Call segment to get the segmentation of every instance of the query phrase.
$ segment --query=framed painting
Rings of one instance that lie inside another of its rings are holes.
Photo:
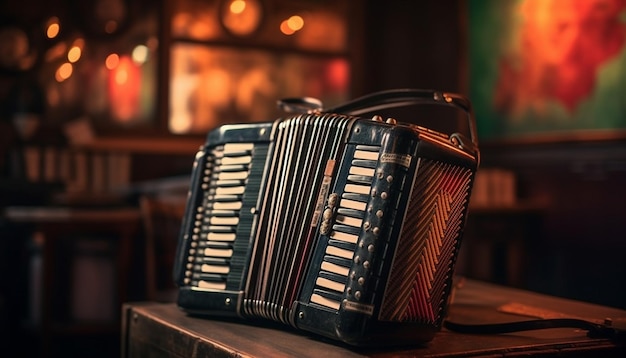
[[[626,137],[626,0],[470,0],[468,4],[469,30],[469,94],[475,109],[480,138],[487,141],[510,140],[560,140]]]

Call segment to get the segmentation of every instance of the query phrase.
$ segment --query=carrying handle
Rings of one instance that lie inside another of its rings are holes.
[[[351,115],[358,115],[371,112],[382,109],[399,107],[403,106],[421,104],[450,106],[464,111],[467,115],[469,129],[470,139],[474,147],[478,148],[478,141],[476,124],[471,105],[469,99],[462,95],[454,93],[420,89],[394,89],[377,92],[357,98],[333,108],[324,110],[324,112],[339,113]]]

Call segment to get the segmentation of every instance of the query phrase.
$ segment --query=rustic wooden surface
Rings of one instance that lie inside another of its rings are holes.
[[[283,326],[262,326],[236,320],[191,318],[172,303],[137,302],[125,304],[123,308],[122,347],[121,357],[325,357],[432,357],[538,355],[612,356],[625,357],[626,349],[606,339],[589,339],[585,331],[567,328],[550,329],[495,335],[478,335],[454,333],[444,329],[429,343],[422,345],[381,349],[360,349],[343,345]],[[463,323],[491,323],[524,320],[535,317],[579,317],[600,322],[609,316],[616,325],[626,323],[626,311],[523,291],[471,280],[462,280],[455,288],[448,318],[452,321]]]

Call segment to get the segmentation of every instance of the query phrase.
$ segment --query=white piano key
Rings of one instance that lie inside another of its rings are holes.
[[[357,159],[373,160],[377,161],[379,157],[379,153],[377,152],[373,152],[360,150],[356,150],[354,154],[354,158]]]
[[[207,240],[212,241],[214,241],[231,242],[235,240],[236,234],[234,233],[225,233],[209,232],[207,235]]]
[[[337,240],[356,244],[358,240],[359,236],[357,235],[346,233],[335,231],[333,231],[330,236],[332,239],[336,239]]]
[[[223,149],[224,153],[239,153],[243,152],[250,151],[254,148],[254,144],[252,143],[225,143]]]
[[[352,260],[354,254],[353,251],[344,249],[329,245],[328,247],[327,245],[326,253],[330,255],[344,258]]]
[[[248,171],[240,171],[236,172],[220,172],[218,175],[218,180],[242,180],[247,178],[248,176]]]
[[[228,157],[226,156],[221,159],[221,163],[222,165],[241,164],[247,164],[251,163],[252,156],[240,156]]]
[[[356,201],[348,199],[342,199],[339,206],[343,208],[347,208],[361,211],[365,212],[368,203],[364,202]]]
[[[349,174],[360,175],[372,177],[374,177],[375,173],[375,169],[373,168],[368,168],[355,166],[351,166],[349,172]]]
[[[333,281],[322,277],[318,277],[316,281],[316,285],[322,287],[338,292],[342,293],[345,287],[345,284]]]
[[[238,224],[239,222],[239,217],[235,216],[231,217],[229,217],[214,216],[210,218],[210,224],[213,225],[231,225],[233,226]]]
[[[225,290],[226,288],[226,283],[220,282],[211,282],[202,280],[198,282],[198,287],[202,289]]]
[[[215,195],[239,195],[243,194],[245,190],[245,186],[238,186],[234,187],[218,187],[217,186]]]
[[[311,298],[311,302],[330,308],[334,310],[339,310],[340,306],[340,302],[326,298],[320,295],[316,294],[312,294]]]
[[[371,189],[371,186],[366,185],[350,184],[346,184],[344,191],[348,192],[362,194],[369,194]]]
[[[201,271],[205,273],[224,274],[228,274],[229,272],[229,266],[219,265],[215,265],[203,264],[201,267]]]
[[[233,253],[233,249],[225,249],[209,248],[205,248],[204,250],[204,254],[205,256],[214,257],[218,257],[225,258],[232,257]]]
[[[321,267],[322,270],[347,277],[348,277],[349,272],[349,268],[332,263],[331,262],[323,261]]]
[[[362,219],[341,215],[337,215],[336,218],[336,222],[342,224],[355,227],[360,227],[362,224]]]
[[[214,202],[213,205],[213,209],[218,210],[240,210],[242,206],[242,202],[238,201],[233,201],[235,202]]]

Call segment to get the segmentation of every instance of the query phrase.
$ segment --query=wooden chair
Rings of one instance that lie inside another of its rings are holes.
[[[180,228],[184,213],[186,196],[177,195],[142,195],[139,200],[141,213],[145,232],[145,241],[146,298],[151,301],[170,302],[175,301],[176,288],[173,281],[173,265]]]

